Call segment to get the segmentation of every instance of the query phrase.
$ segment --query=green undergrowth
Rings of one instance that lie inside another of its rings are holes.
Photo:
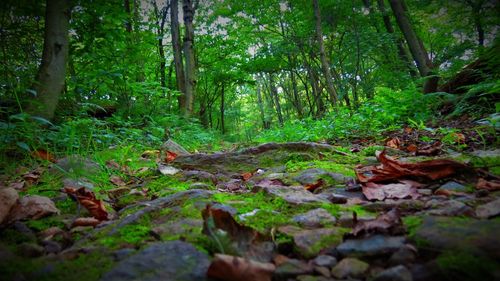
[[[415,239],[417,230],[422,224],[423,220],[421,217],[417,216],[405,216],[407,217],[403,217],[402,220],[408,234],[408,237],[411,239]]]

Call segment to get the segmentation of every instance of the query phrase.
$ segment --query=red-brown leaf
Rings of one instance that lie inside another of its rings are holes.
[[[323,179],[318,179],[315,183],[309,184],[307,184],[304,186],[306,190],[311,191],[309,192],[314,192],[317,188],[322,187],[325,183]]]
[[[390,139],[387,141],[386,142],[385,146],[390,147],[396,149],[398,149],[400,147],[401,143],[399,139],[400,138],[395,137],[395,138]]]
[[[71,226],[71,228],[73,228],[79,226],[92,226],[94,227],[101,223],[101,220],[95,219],[97,218],[87,217],[83,217],[75,219]]]
[[[51,154],[45,150],[41,149],[37,149],[39,150],[36,150],[31,153],[32,157],[44,160],[49,161],[53,163],[57,162],[56,161],[55,157]]]
[[[262,263],[239,257],[220,254],[216,254],[207,271],[207,277],[225,281],[271,281],[273,273],[275,270],[275,266],[271,263]]]
[[[251,172],[246,172],[242,174],[241,175],[241,176],[244,181],[248,181],[253,175],[253,173]]]
[[[127,185],[121,177],[114,175],[113,174],[110,178],[110,182],[116,185],[117,186],[123,186]]]
[[[99,220],[108,220],[108,214],[104,205],[101,200],[96,199],[95,194],[92,192],[87,190],[83,187],[77,189],[69,187],[66,187],[62,190],[66,193],[73,196],[80,204],[86,208],[93,217]]]
[[[500,190],[500,181],[495,179],[491,180],[488,180],[481,178],[480,177],[476,185],[476,189],[483,189],[487,190],[492,191]]]
[[[166,161],[167,163],[172,162],[177,158],[178,154],[175,153],[170,151],[166,151],[165,163]]]
[[[422,187],[422,184],[414,181],[408,180],[402,180],[397,183],[385,184],[379,184],[371,182],[366,183],[362,188],[363,193],[367,198],[369,200],[383,200],[387,198],[390,199],[399,199],[410,198],[415,199],[420,196],[417,191],[417,188]]]
[[[369,235],[375,233],[389,234],[393,235],[402,234],[404,230],[403,224],[400,216],[400,212],[396,209],[392,209],[386,213],[381,214],[372,220],[362,221],[358,221],[351,232],[351,236],[357,237],[364,234]]]

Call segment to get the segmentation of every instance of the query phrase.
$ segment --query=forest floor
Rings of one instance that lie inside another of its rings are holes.
[[[347,147],[316,143],[271,143],[245,149],[211,154],[188,154],[170,140],[159,151],[136,151],[131,147],[110,149],[87,158],[73,155],[29,167],[18,167],[15,174],[2,176],[3,186],[0,190],[0,219],[3,223],[0,238],[0,280],[296,280],[305,281],[352,280],[500,280],[500,244],[497,237],[500,232],[500,150],[490,145],[467,144],[473,149],[458,151],[470,136],[462,133],[450,134],[456,149],[444,146],[424,130],[402,129],[391,134],[383,145],[360,139]]]

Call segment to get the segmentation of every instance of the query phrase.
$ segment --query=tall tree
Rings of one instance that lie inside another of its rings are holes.
[[[59,99],[65,87],[66,65],[67,64],[69,39],[68,38],[70,13],[70,5],[68,0],[46,0],[44,44],[41,64],[38,71],[34,88],[37,94],[34,101],[28,109],[29,113],[48,119],[53,119]]]
[[[179,109],[185,108],[185,82],[184,69],[182,55],[179,24],[178,13],[179,13],[178,0],[171,0],[170,14],[171,16],[171,29],[172,45],[176,78],[177,89],[180,93],[178,99]]]
[[[439,78],[434,71],[434,67],[421,40],[417,35],[410,21],[404,0],[389,0],[391,7],[399,27],[405,38],[414,60],[416,62],[420,75],[424,77],[428,76],[424,84],[423,91],[426,93],[436,92]]]
[[[185,67],[185,107],[181,109],[182,113],[186,116],[192,115],[193,111],[194,98],[196,86],[196,67],[195,63],[194,42],[194,33],[193,20],[195,12],[195,8],[192,0],[183,0],[183,8],[185,32],[184,37],[184,45]]]
[[[312,0],[313,4],[314,15],[315,21],[316,35],[319,47],[319,51],[322,71],[326,81],[326,88],[329,95],[332,98],[334,105],[337,103],[338,97],[335,88],[334,88],[332,75],[330,70],[329,61],[326,55],[325,48],[323,40],[323,35],[321,25],[321,15],[318,0]]]

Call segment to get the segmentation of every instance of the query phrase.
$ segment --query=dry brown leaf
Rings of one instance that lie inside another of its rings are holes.
[[[106,167],[111,168],[109,169],[121,170],[121,165],[114,160],[110,160],[106,161]]]
[[[411,144],[406,147],[406,151],[410,153],[417,153],[418,149],[418,148],[415,144]]]
[[[271,263],[262,263],[239,257],[220,254],[216,254],[209,267],[207,273],[207,277],[225,281],[271,281],[273,273],[275,270],[275,266]]]
[[[476,189],[483,189],[487,190],[492,191],[500,190],[500,180],[492,179],[494,180],[487,180],[483,178],[479,178],[479,179],[476,185]]]
[[[110,182],[116,185],[117,186],[125,186],[127,185],[121,177],[114,175],[113,174],[110,178]]]
[[[416,155],[428,156],[432,156],[437,155],[441,152],[442,148],[442,143],[439,141],[437,141],[432,144],[433,145],[429,145],[419,148],[417,152],[416,150]]]
[[[399,149],[401,144],[401,140],[400,142],[399,138],[395,137],[396,138],[388,139],[390,140],[386,141],[385,146],[396,149]]]
[[[92,192],[87,190],[83,187],[77,189],[69,187],[66,187],[62,190],[80,203],[80,204],[86,208],[93,217],[99,220],[108,220],[108,214],[104,205],[101,200],[96,199],[95,194]]]
[[[101,223],[101,222],[102,221],[92,217],[83,217],[75,219],[71,226],[71,228],[77,227],[80,226],[92,226],[94,227]]]
[[[371,182],[366,183],[362,188],[363,193],[368,200],[400,199],[409,198],[416,199],[420,196],[416,189],[424,186],[417,182],[409,180],[402,180],[397,183],[385,184],[379,184]]]
[[[49,161],[53,163],[57,162],[56,161],[55,157],[51,154],[45,150],[41,149],[37,149],[39,150],[36,150],[31,153],[32,157],[44,160]]]
[[[248,181],[253,175],[253,173],[251,172],[246,172],[242,174],[241,175],[241,176],[244,181]]]
[[[322,187],[325,183],[323,179],[318,179],[315,183],[309,184],[307,184],[304,186],[307,191],[313,192],[320,187]]]

